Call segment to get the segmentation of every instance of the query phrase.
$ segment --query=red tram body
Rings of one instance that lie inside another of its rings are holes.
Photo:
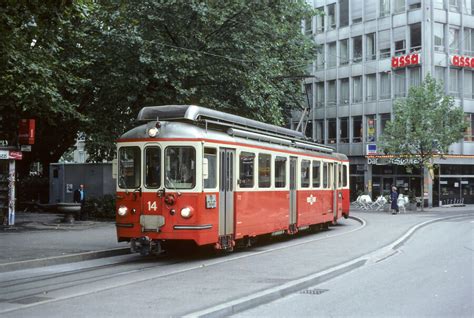
[[[265,234],[292,234],[315,225],[328,225],[349,214],[349,183],[348,160],[345,155],[334,153],[331,148],[307,141],[302,133],[229,114],[193,105],[145,106],[137,117],[143,124],[127,132],[118,140],[117,199],[116,227],[118,240],[131,242],[132,250],[145,254],[161,252],[161,243],[165,241],[184,240],[194,241],[198,245],[212,244],[218,249],[231,250],[237,241],[248,241],[257,236]]]

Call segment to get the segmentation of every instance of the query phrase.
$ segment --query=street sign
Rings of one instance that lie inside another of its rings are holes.
[[[24,152],[31,152],[32,148],[32,146],[30,145],[21,145],[21,151]]]
[[[8,147],[8,140],[0,140],[0,146],[6,147],[7,145]]]

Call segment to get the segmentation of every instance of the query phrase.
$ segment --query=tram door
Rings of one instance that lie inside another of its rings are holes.
[[[342,192],[340,188],[342,185],[342,165],[337,163],[333,164],[332,162],[331,165],[333,173],[332,185],[333,183],[333,210],[334,220],[336,221],[338,217],[338,213],[339,211],[342,215]]]
[[[296,181],[297,175],[297,158],[295,157],[290,157],[290,184],[289,182],[290,188],[290,213],[289,224],[296,224],[297,222],[297,179]]]
[[[220,163],[219,204],[219,236],[228,236],[234,234],[234,188],[233,190],[235,171],[234,165],[235,161],[235,149],[221,148],[219,153],[220,155]]]

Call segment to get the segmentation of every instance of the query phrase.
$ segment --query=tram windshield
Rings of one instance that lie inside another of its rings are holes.
[[[165,184],[168,189],[191,189],[195,187],[196,173],[196,153],[194,147],[176,146],[171,147],[167,147],[165,151]]]
[[[136,188],[140,187],[140,169],[141,153],[140,148],[135,146],[136,147],[122,147],[119,149],[118,160],[118,184],[120,188],[127,189]]]

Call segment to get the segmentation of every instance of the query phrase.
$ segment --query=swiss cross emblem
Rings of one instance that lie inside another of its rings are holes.
[[[315,198],[312,194],[308,197],[307,198],[306,202],[307,200],[307,204],[308,203],[311,205],[316,202],[316,196]]]

